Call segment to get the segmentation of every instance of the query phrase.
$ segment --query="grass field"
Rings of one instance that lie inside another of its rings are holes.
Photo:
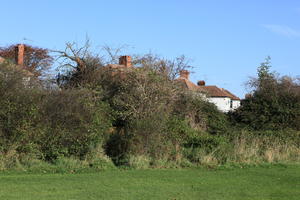
[[[109,199],[130,199],[134,200],[141,199],[185,200],[192,199],[225,199],[232,200],[236,199],[249,200],[275,199],[300,200],[300,165],[289,165],[287,166],[280,166],[258,167],[210,170],[208,169],[178,169],[156,170],[119,170],[105,171],[97,173],[75,174],[32,174],[4,173],[0,174],[0,199],[4,200],[14,199],[61,200]]]

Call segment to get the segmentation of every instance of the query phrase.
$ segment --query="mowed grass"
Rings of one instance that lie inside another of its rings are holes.
[[[105,171],[97,173],[77,174],[12,174],[4,173],[0,174],[0,199],[4,200],[14,199],[61,200],[109,199],[129,199],[133,200],[142,199],[184,200],[193,199],[201,200],[220,199],[226,199],[230,200],[239,199],[245,200],[249,199],[253,200],[257,199],[300,200],[300,165],[290,165],[288,166],[254,167],[239,169],[220,169],[216,170],[202,169],[185,169],[131,170],[121,170]]]

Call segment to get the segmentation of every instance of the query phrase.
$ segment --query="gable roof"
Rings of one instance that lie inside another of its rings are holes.
[[[229,98],[233,100],[240,100],[240,98],[239,98],[227,90],[222,88],[220,88],[214,85],[209,86],[201,85],[197,85],[192,82],[188,79],[188,75],[187,77],[183,76],[180,76],[180,77],[176,79],[176,81],[182,83],[184,87],[188,89],[188,90],[202,92],[202,93],[206,93],[209,97],[225,97]]]
[[[197,86],[201,89],[200,90],[205,92],[211,97],[227,97],[233,100],[240,100],[239,98],[227,90],[222,88],[220,88],[216,86],[212,85],[213,86]]]

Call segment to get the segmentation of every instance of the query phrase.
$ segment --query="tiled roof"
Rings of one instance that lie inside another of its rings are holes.
[[[223,89],[228,95],[232,100],[240,100],[240,98],[236,96],[229,91],[225,89]]]
[[[233,100],[240,100],[239,98],[227,90],[222,88],[218,88],[217,86],[197,86],[203,91],[207,92],[208,95],[212,97],[228,97],[232,99]]]
[[[197,91],[205,93],[209,96],[212,97],[227,97],[233,100],[240,100],[239,98],[227,90],[213,85],[211,86],[200,86],[195,84],[188,79],[183,77],[179,77],[179,78],[175,80],[178,81],[182,83],[186,88],[192,91]]]
[[[192,91],[196,91],[198,90],[199,92],[199,87],[189,80],[185,78],[180,77],[177,79],[175,80],[183,84],[184,86],[185,87],[190,90]]]
[[[197,87],[201,88],[201,90],[205,92],[211,97],[226,97],[230,96],[221,89],[216,86],[199,86]]]

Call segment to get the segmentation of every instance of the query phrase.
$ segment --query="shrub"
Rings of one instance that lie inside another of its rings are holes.
[[[32,84],[16,66],[8,63],[3,63],[0,70],[0,151],[5,153],[14,149],[17,153],[34,154],[42,159],[49,160],[53,160],[61,156],[74,156],[78,158],[82,158],[95,147],[99,144],[104,142],[107,133],[111,125],[110,109],[108,105],[102,101],[99,92],[95,92],[87,89],[65,90],[60,91],[43,89],[38,85]]]
[[[2,63],[0,66],[0,132],[0,152],[6,152],[10,150],[14,147],[18,152],[27,152],[36,151],[36,147],[35,144],[31,143],[31,139],[34,138],[34,128],[36,125],[36,121],[39,116],[38,107],[41,92],[37,85],[24,74],[22,70],[18,69],[15,65],[8,63]]]
[[[248,95],[246,99],[242,101],[241,107],[231,114],[231,118],[237,125],[241,125],[244,127],[248,127],[254,130],[280,130],[289,129],[300,130],[300,86],[299,79],[295,79],[287,76],[280,77],[273,72],[270,72],[270,61],[269,58],[258,67],[258,77],[251,80],[249,84],[253,89],[252,95]]]
[[[107,104],[103,103],[99,97],[89,90],[65,90],[61,91],[55,91],[51,92],[45,97],[44,97],[40,112],[43,117],[41,117],[39,123],[41,132],[37,141],[36,141],[40,147],[47,161],[48,160],[52,160],[59,156],[75,156],[79,158],[83,158],[88,153],[99,144],[103,143],[109,128],[111,127],[111,123],[109,113],[109,108]]]

